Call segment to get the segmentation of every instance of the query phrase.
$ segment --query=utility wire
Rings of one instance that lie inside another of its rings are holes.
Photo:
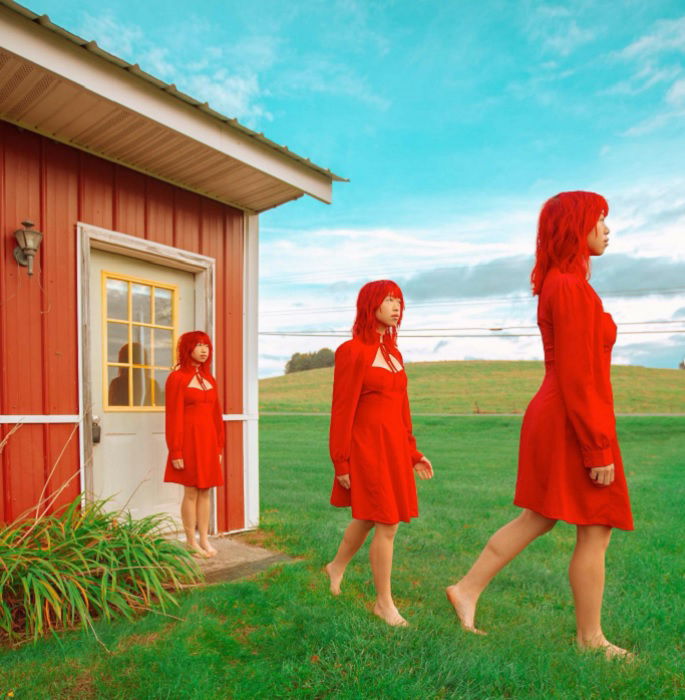
[[[503,334],[453,334],[449,333],[441,334],[420,334],[408,335],[402,332],[401,339],[422,338],[507,338],[530,337],[540,337],[540,332],[537,333]],[[351,337],[351,333],[347,332],[343,333],[339,331],[329,332],[322,331],[310,332],[295,332],[261,331],[258,335],[267,336],[294,337]],[[618,335],[659,334],[674,334],[685,333],[685,329],[671,329],[665,330],[623,331],[617,331]]]
[[[479,299],[465,300],[440,300],[411,303],[411,309],[417,308],[449,306],[474,306],[486,304],[498,304],[522,301],[533,302],[537,300],[531,295],[519,295],[506,297],[484,297]],[[355,305],[338,305],[340,306],[299,308],[289,309],[266,309],[260,312],[261,316],[316,314],[355,310]],[[609,292],[598,292],[602,297],[609,298],[632,296],[667,295],[685,293],[685,287],[659,289],[655,288],[649,289],[620,290]]]
[[[438,327],[434,328],[430,327],[422,328],[402,328],[402,333],[450,331],[497,331],[519,329],[537,329],[538,325],[513,325],[509,326],[492,326],[464,327]],[[623,322],[617,323],[618,326],[631,325],[642,325],[655,324],[659,325],[666,324],[685,324],[685,318],[682,320],[655,320],[643,321]],[[318,329],[312,330],[294,331],[297,332],[334,332],[347,333],[349,329]]]

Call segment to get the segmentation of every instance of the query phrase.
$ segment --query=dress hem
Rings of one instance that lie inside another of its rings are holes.
[[[371,517],[366,517],[358,515],[359,514],[352,513],[352,518],[359,520],[364,520],[369,521],[380,524],[389,525],[395,525],[401,522],[410,523],[412,519],[415,519],[419,517],[418,514],[408,516],[408,519],[400,518],[393,522],[388,522],[377,518]],[[338,508],[349,508],[349,505],[338,505],[331,503],[332,506]]]
[[[579,522],[572,520],[560,515],[554,515],[543,512],[538,508],[525,504],[515,499],[513,502],[517,507],[528,509],[544,517],[555,520],[560,520],[567,523],[580,526],[599,525],[619,529],[626,531],[633,531],[635,526],[618,525],[606,522]]]
[[[203,489],[216,488],[223,486],[224,484],[223,482],[217,483],[213,483],[207,486],[204,485],[200,485],[196,483],[192,484],[184,483],[183,481],[170,479],[165,477],[163,480],[163,483],[173,483],[181,485],[190,487]]]

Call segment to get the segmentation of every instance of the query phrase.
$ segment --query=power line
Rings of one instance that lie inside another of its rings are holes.
[[[411,303],[411,309],[417,308],[451,306],[475,306],[487,304],[495,304],[510,303],[522,301],[535,302],[536,298],[531,295],[518,295],[506,297],[485,297],[469,300],[440,300]],[[337,305],[339,306],[284,309],[286,308],[260,311],[260,316],[294,315],[328,313],[355,310],[356,305]],[[676,287],[674,288],[631,289],[606,292],[597,292],[604,298],[656,295],[667,295],[685,293],[685,287]]]
[[[524,329],[537,329],[538,325],[511,325],[509,326],[482,326],[474,327],[410,328],[405,328],[401,329],[402,336],[406,337],[408,334],[433,332],[470,331],[484,331],[497,332],[507,330]],[[276,331],[259,331],[264,335],[283,333],[322,334],[338,334],[349,335],[349,329],[314,329],[310,330]],[[626,322],[617,323],[617,326],[642,325],[650,325],[685,324],[685,319],[681,320],[654,320]]]
[[[420,328],[402,328],[402,333],[449,331],[497,331],[517,329],[537,329],[538,325],[512,325],[508,326],[498,326],[459,327],[438,327],[434,328],[430,327]],[[655,324],[659,325],[666,324],[685,324],[685,318],[682,320],[656,320],[625,322],[616,323],[618,326],[629,325],[640,325]],[[347,333],[349,329],[319,329],[315,330],[304,330],[300,332],[334,332]]]
[[[422,334],[408,335],[403,333],[400,337],[404,340],[415,338],[508,338],[531,337],[540,337],[540,332],[536,333],[504,334],[453,334],[449,333],[441,334]],[[267,336],[292,337],[320,337],[339,338],[352,337],[349,332],[343,333],[339,331],[325,332],[326,331],[306,332],[295,332],[262,331],[258,335]],[[685,333],[685,329],[670,329],[664,330],[624,331],[617,331],[618,335],[659,334],[674,334]]]

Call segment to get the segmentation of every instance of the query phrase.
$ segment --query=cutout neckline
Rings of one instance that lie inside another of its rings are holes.
[[[384,355],[379,347],[373,361],[371,367],[377,367],[393,374],[400,372],[404,370],[404,368],[394,356],[390,353],[388,353],[388,360]],[[391,363],[395,364],[393,361],[397,361],[397,365],[393,368],[385,365]],[[387,363],[385,364],[377,364],[379,358]]]
[[[205,392],[211,390],[213,387],[211,382],[207,381],[206,383],[208,386],[206,388],[202,386],[203,382],[199,377],[197,372],[191,378],[187,385],[186,384],[187,388],[191,388]],[[197,382],[197,385],[192,385],[193,381]]]

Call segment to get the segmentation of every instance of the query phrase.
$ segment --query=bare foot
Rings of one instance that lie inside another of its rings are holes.
[[[208,541],[200,543],[200,548],[205,552],[207,557],[209,558],[213,557],[217,555],[217,551]]]
[[[579,649],[586,651],[602,651],[607,660],[620,659],[630,662],[635,659],[635,655],[627,650],[611,643],[602,636],[590,642],[582,642],[579,640],[577,641]]]
[[[330,581],[330,591],[335,597],[341,594],[341,582],[343,577],[344,571],[339,571],[332,561],[324,567]]]
[[[464,594],[461,590],[458,583],[448,587],[445,590],[447,598],[453,607],[462,627],[466,630],[483,636],[487,633],[475,627],[475,620],[476,604],[477,600]]]
[[[187,543],[186,546],[187,551],[191,553],[191,555],[197,558],[203,558],[205,559],[209,557],[209,554],[196,543]]]
[[[379,617],[391,626],[397,626],[406,627],[410,625],[400,614],[394,604],[381,606],[377,601],[373,609],[374,614]]]

